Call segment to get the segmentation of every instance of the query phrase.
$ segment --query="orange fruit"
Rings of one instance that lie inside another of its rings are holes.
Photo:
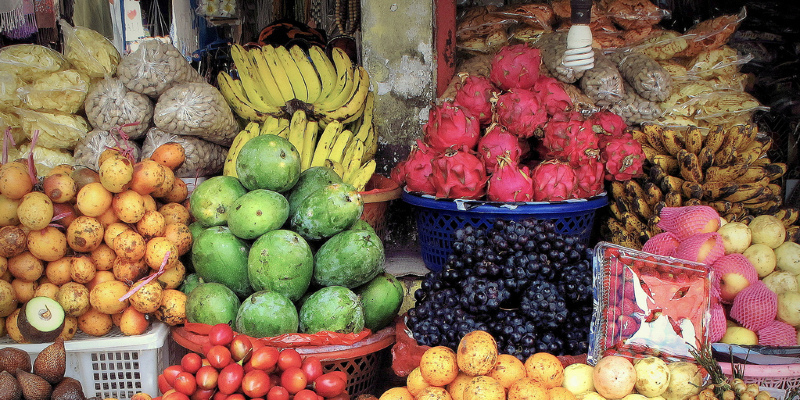
[[[379,400],[415,400],[414,396],[410,393],[406,387],[395,387],[386,391],[380,396]]]
[[[428,386],[430,386],[424,379],[420,371],[420,367],[416,367],[407,377],[406,386],[410,393],[415,396],[423,389]]]
[[[503,386],[507,389],[515,382],[519,380],[527,377],[527,373],[524,364],[514,356],[507,354],[500,354],[497,358],[497,362],[494,368],[487,375],[497,380]]]
[[[531,378],[524,378],[514,383],[508,390],[507,397],[508,400],[550,400],[549,391],[541,382],[536,381]]]
[[[543,383],[545,387],[549,389],[555,387],[561,386],[564,379],[564,369],[559,359],[555,356],[548,353],[541,352],[531,355],[524,363],[526,370],[527,376],[538,382]]]
[[[445,386],[455,379],[459,371],[456,353],[451,349],[445,346],[437,346],[429,349],[424,352],[420,360],[420,371],[424,380],[432,386]]]

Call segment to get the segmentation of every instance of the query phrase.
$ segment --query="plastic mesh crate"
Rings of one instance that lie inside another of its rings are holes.
[[[422,258],[427,268],[433,271],[441,271],[451,251],[454,231],[467,226],[484,229],[491,228],[496,220],[519,220],[534,218],[554,221],[558,232],[564,234],[577,234],[583,242],[588,244],[592,231],[596,210],[608,204],[605,194],[586,200],[573,200],[555,203],[522,203],[514,204],[459,200],[437,200],[429,196],[417,196],[404,191],[400,198],[417,208],[417,228]]]
[[[800,388],[800,364],[766,365],[743,364],[743,381],[746,383],[754,383],[759,385],[761,389],[769,391],[771,395],[779,400],[783,400],[790,390]],[[725,362],[719,362],[722,371],[727,377],[732,377],[732,364]]]
[[[158,395],[157,377],[160,372],[169,365],[169,351],[167,345],[169,327],[161,322],[154,322],[146,334],[133,336],[125,336],[116,327],[104,337],[93,337],[80,332],[71,340],[65,342],[67,357],[66,376],[80,381],[86,397],[116,398],[120,400],[129,399],[138,392],[144,392],[154,397]],[[18,344],[6,338],[0,342],[0,347],[15,347],[27,352],[33,362],[40,351],[50,344]]]

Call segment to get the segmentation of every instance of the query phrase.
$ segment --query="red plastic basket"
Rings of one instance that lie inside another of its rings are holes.
[[[378,174],[373,174],[364,191],[360,193],[364,202],[364,208],[361,218],[371,225],[381,239],[385,239],[386,229],[386,220],[385,215],[390,201],[400,197],[402,190],[397,183],[390,179]]]

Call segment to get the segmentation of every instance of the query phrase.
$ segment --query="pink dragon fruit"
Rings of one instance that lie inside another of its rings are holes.
[[[496,54],[492,61],[490,76],[491,81],[499,88],[503,90],[518,89],[531,89],[539,76],[541,61],[541,57],[539,49],[532,48],[525,44],[519,44],[504,47]]]
[[[431,161],[432,167],[431,180],[435,189],[435,197],[439,198],[464,199],[478,199],[485,195],[487,180],[486,170],[482,161],[464,145],[459,149],[452,147],[447,149]]]
[[[608,138],[604,149],[602,149],[600,157],[606,168],[606,179],[610,180],[625,181],[643,175],[643,165],[645,157],[641,148],[641,144],[634,140],[631,134],[624,134],[621,136]]]
[[[576,184],[576,178],[575,173],[568,163],[555,160],[548,160],[542,162],[534,168],[531,174],[533,181],[534,194],[533,201],[560,201],[572,198]]]
[[[411,192],[421,192],[425,194],[433,195],[436,191],[433,184],[429,178],[432,172],[432,165],[431,160],[439,154],[420,140],[417,140],[413,146],[406,160],[397,164],[391,173],[391,177],[400,185],[406,184],[406,188]]]
[[[464,73],[459,74],[461,82],[454,97],[454,104],[468,110],[474,116],[478,119],[479,123],[485,125],[492,121],[492,107],[491,100],[498,90],[487,77],[479,75],[471,75]]]
[[[529,138],[534,135],[536,130],[542,127],[546,124],[548,117],[540,97],[535,93],[529,90],[521,89],[513,89],[496,97],[495,104],[495,112],[498,122],[508,129],[511,133],[521,138]]]
[[[574,192],[576,198],[588,198],[599,194],[603,191],[604,173],[604,165],[596,159],[588,159],[581,165],[575,168],[574,171],[576,178],[576,184]]]
[[[598,134],[616,137],[622,136],[627,126],[622,117],[610,111],[600,111],[595,113],[588,119],[591,123],[593,131]]]
[[[477,119],[466,109],[455,105],[451,102],[443,102],[442,104],[431,108],[429,114],[429,120],[423,127],[425,134],[425,140],[430,147],[437,151],[441,151],[452,146],[459,148],[466,145],[469,149],[474,149],[477,144],[480,137],[480,125]]]
[[[598,137],[582,119],[578,112],[571,113],[558,113],[545,125],[540,152],[544,158],[557,158],[569,162],[571,166],[576,168],[585,164],[588,160],[597,159],[600,153]]]
[[[540,76],[534,84],[532,90],[540,95],[543,101],[546,110],[549,115],[553,115],[567,111],[572,105],[572,100],[563,88],[562,83],[554,78],[546,76]]]
[[[520,161],[523,150],[521,147],[519,139],[514,135],[508,132],[502,125],[496,124],[492,124],[487,130],[485,135],[479,140],[478,147],[478,154],[486,166],[487,172],[491,174],[494,172],[498,162],[498,157],[503,156],[508,157],[512,163],[516,164]]]
[[[517,164],[511,161],[508,157],[498,157],[498,164],[497,168],[488,181],[487,196],[490,201],[513,202],[527,202],[532,200],[533,196],[533,181],[529,175],[529,171],[527,167],[519,168]]]

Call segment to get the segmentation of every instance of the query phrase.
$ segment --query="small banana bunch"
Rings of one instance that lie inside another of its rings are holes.
[[[234,79],[226,71],[218,74],[218,86],[231,107],[240,117],[250,121],[265,122],[269,116],[283,116],[288,102],[301,102],[300,106],[295,105],[290,109],[303,108],[313,118],[326,124],[335,121],[345,124],[354,122],[363,114],[370,84],[369,75],[363,67],[354,64],[347,54],[339,48],[333,48],[330,59],[322,48],[313,45],[307,52],[296,45],[290,48],[265,46],[248,50],[239,45],[232,45],[231,55],[240,79]]]
[[[276,135],[288,140],[300,152],[301,170],[324,166],[333,169],[345,182],[354,186],[358,191],[362,191],[376,169],[374,157],[378,144],[378,139],[372,120],[374,101],[374,95],[370,92],[365,102],[364,111],[360,117],[348,125],[334,119],[322,128],[320,122],[308,118],[304,110],[296,110],[289,119],[268,115],[263,123],[251,122],[237,135],[231,146],[223,168],[223,175],[237,177],[235,166],[238,155],[245,143],[253,137],[266,134]]]
[[[638,249],[650,237],[662,232],[657,226],[661,208],[695,205],[706,205],[713,208],[728,221],[748,222],[757,215],[777,213],[782,203],[781,185],[772,182],[786,174],[787,166],[783,163],[771,163],[766,154],[773,142],[768,135],[759,133],[757,127],[751,124],[737,125],[729,128],[714,126],[706,130],[691,126],[683,132],[654,124],[643,124],[640,130],[632,130],[633,137],[642,145],[649,169],[648,176],[643,179],[611,183],[611,217],[605,227],[607,238],[619,244]]]

